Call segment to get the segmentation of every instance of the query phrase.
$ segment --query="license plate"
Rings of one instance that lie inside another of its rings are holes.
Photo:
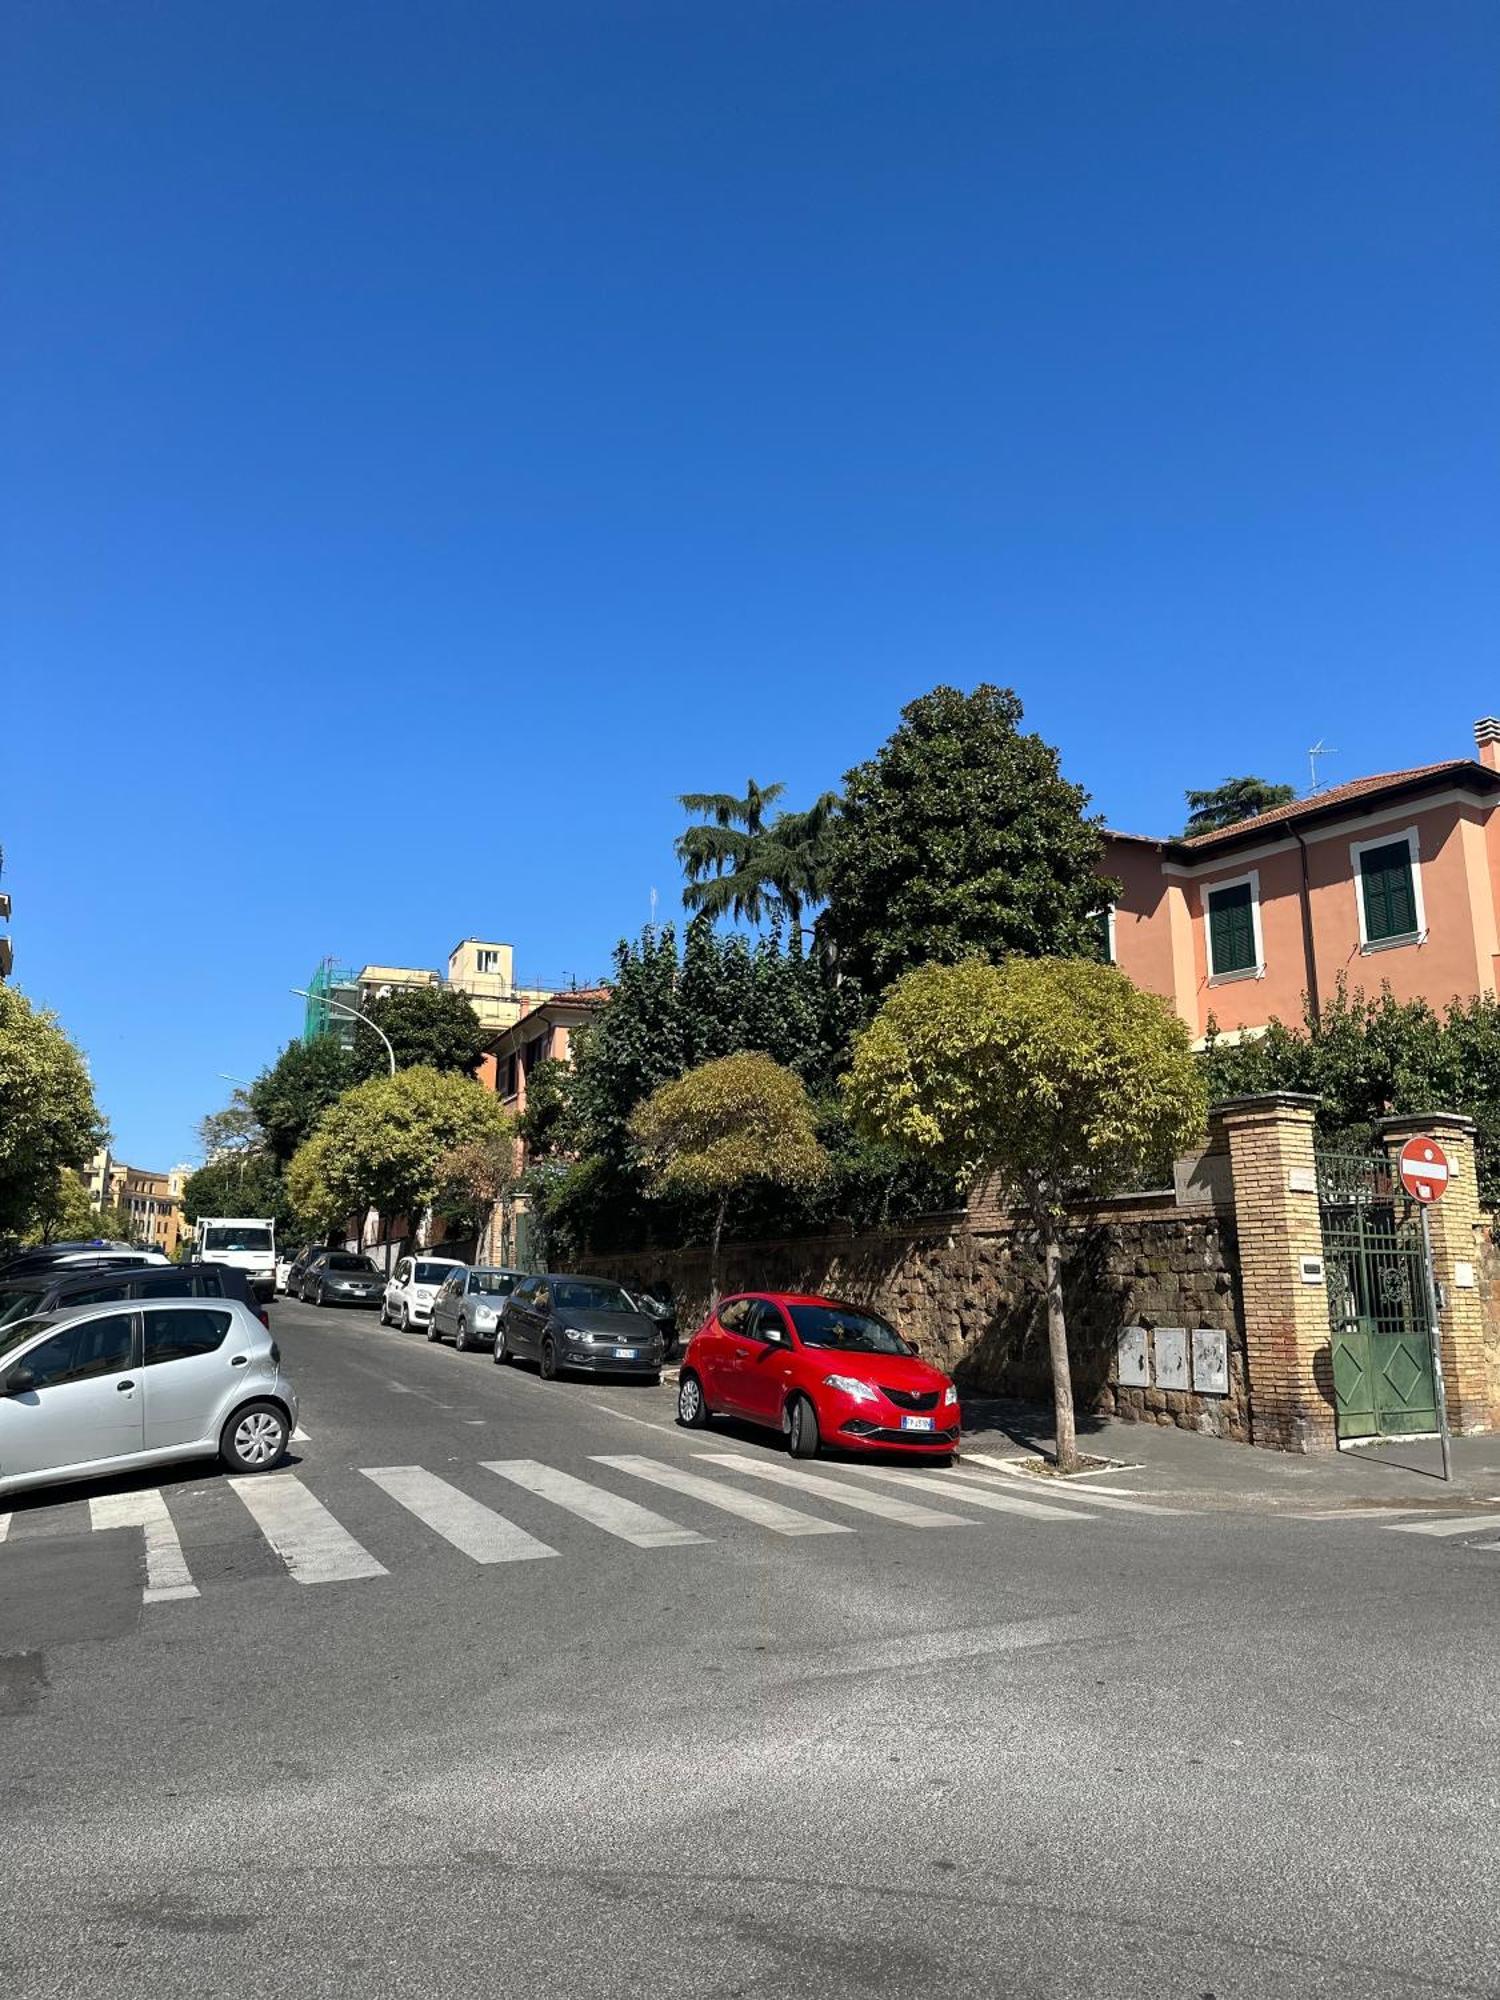
[[[613,1358],[624,1360],[632,1360],[638,1357],[638,1349],[631,1347],[615,1347],[613,1351]]]
[[[934,1419],[929,1416],[917,1416],[907,1415],[902,1418],[901,1426],[903,1431],[916,1432],[931,1432],[934,1428]]]

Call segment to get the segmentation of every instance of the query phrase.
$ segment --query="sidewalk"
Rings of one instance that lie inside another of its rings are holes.
[[[1177,1428],[1079,1416],[1079,1451],[1116,1462],[1100,1479],[1111,1479],[1125,1467],[1134,1468],[1129,1489],[1190,1498],[1201,1505],[1297,1511],[1434,1507],[1453,1511],[1490,1504],[1500,1509],[1500,1435],[1452,1439],[1453,1482],[1442,1481],[1440,1446],[1437,1437],[1364,1442],[1338,1452],[1292,1455],[1214,1439]],[[964,1398],[963,1451],[1010,1456],[1051,1455],[1055,1444],[1052,1410],[976,1396]],[[1072,1483],[1085,1489],[1091,1481],[1086,1474]]]

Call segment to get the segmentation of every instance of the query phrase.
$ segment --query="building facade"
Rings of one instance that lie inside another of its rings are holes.
[[[155,1246],[169,1256],[174,1256],[188,1231],[183,1214],[183,1188],[192,1168],[183,1164],[164,1172],[134,1167],[116,1159],[108,1148],[100,1148],[81,1172],[87,1187],[91,1206],[96,1213],[117,1208],[129,1217],[131,1241]]]
[[[540,1064],[550,1061],[572,1064],[577,1033],[592,1022],[609,999],[609,989],[601,987],[557,993],[537,1002],[514,1022],[491,1037],[480,1066],[479,1080],[498,1095],[505,1111],[518,1121],[528,1107],[528,1083]],[[488,1254],[492,1261],[514,1268],[527,1268],[530,1261],[529,1203],[524,1195],[509,1195],[497,1203],[489,1235]],[[516,1172],[523,1172],[529,1163],[526,1142],[516,1137]]]
[[[507,1028],[550,993],[550,988],[515,985],[513,946],[504,942],[466,937],[449,952],[445,973],[432,968],[372,962],[357,968],[340,965],[331,958],[323,960],[309,982],[303,1041],[332,1036],[350,1047],[359,1031],[357,1023],[345,1009],[363,1012],[372,1001],[402,990],[449,989],[467,995],[483,1027],[491,1031]]]
[[[1360,779],[1205,835],[1164,840],[1111,831],[1106,836],[1102,870],[1122,887],[1108,915],[1109,956],[1134,982],[1167,998],[1201,1045],[1212,1021],[1225,1036],[1260,1032],[1273,1017],[1295,1024],[1307,1009],[1315,1016],[1341,982],[1373,993],[1387,983],[1397,1000],[1425,999],[1434,1006],[1496,993],[1500,957],[1500,719],[1486,718],[1475,726],[1477,755]]]

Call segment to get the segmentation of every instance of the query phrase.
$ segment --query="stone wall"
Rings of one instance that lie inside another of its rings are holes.
[[[1474,1253],[1475,1273],[1480,1292],[1485,1360],[1492,1424],[1500,1428],[1500,1245],[1496,1241],[1497,1216],[1481,1211],[1474,1235]]]
[[[1250,1436],[1249,1395],[1234,1219],[1208,1202],[1181,1206],[1167,1193],[1102,1205],[1072,1218],[1066,1234],[1065,1291],[1077,1406],[1124,1418],[1170,1424],[1245,1441]],[[877,1232],[725,1245],[721,1262],[722,1288],[817,1292],[869,1305],[889,1318],[968,1391],[1047,1402],[1051,1395],[1039,1251],[1023,1230],[1001,1214],[980,1209]],[[1226,1396],[1119,1387],[1114,1376],[1119,1331],[1129,1326],[1217,1327],[1228,1335],[1230,1388]],[[708,1249],[698,1248],[586,1261],[585,1267],[624,1281],[670,1288],[685,1339],[707,1313],[710,1286]]]

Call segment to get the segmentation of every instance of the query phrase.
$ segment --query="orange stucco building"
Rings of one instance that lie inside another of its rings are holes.
[[[1299,1022],[1306,1000],[1315,1012],[1343,981],[1372,992],[1387,984],[1398,999],[1424,998],[1434,1005],[1496,993],[1500,952],[1500,719],[1486,718],[1475,726],[1477,755],[1353,781],[1204,836],[1160,839],[1109,832],[1102,867],[1122,888],[1109,914],[1110,956],[1135,982],[1168,998],[1200,1042],[1212,1018],[1226,1035],[1261,1030],[1272,1017]]]

